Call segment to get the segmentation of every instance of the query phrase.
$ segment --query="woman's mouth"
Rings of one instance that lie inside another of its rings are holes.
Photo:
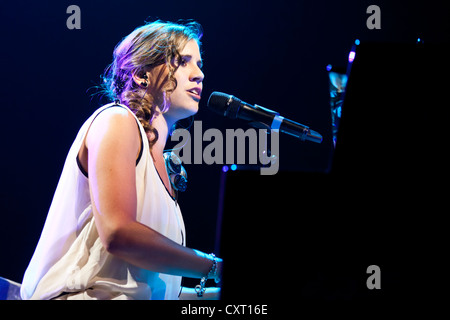
[[[194,87],[196,88],[192,88],[186,91],[198,102],[201,98],[201,95],[202,89],[198,87]]]

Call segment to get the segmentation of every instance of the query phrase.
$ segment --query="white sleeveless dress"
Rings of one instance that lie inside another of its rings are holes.
[[[125,108],[132,113],[127,107],[111,103],[97,110],[82,126],[68,154],[39,242],[24,276],[21,289],[21,299],[159,299],[176,300],[181,288],[181,277],[154,272],[136,267],[108,253],[102,245],[95,224],[89,192],[88,178],[79,165],[77,156],[89,127],[100,112],[108,112],[109,108]],[[136,166],[137,221],[148,226],[181,245],[185,245],[185,227],[179,206],[167,191],[154,165],[144,129],[136,118],[142,138],[142,153]]]

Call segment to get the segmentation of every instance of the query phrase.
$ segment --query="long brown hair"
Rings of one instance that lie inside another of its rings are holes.
[[[103,76],[103,91],[111,101],[117,101],[125,105],[136,115],[146,132],[151,147],[158,138],[158,132],[152,126],[152,121],[157,114],[157,105],[162,113],[169,109],[168,98],[175,89],[177,85],[174,75],[180,57],[180,53],[188,41],[195,39],[200,47],[202,34],[202,28],[199,23],[192,21],[185,23],[164,22],[159,20],[137,28],[127,36],[115,47],[113,55],[113,62],[107,67]],[[142,88],[134,82],[133,75],[142,76],[148,71],[155,67],[164,64],[168,71],[159,88]]]

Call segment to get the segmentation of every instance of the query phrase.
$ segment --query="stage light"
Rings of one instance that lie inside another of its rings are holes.
[[[350,51],[349,55],[348,60],[350,63],[354,61],[355,57],[355,51]]]
[[[332,69],[332,65],[330,64],[328,64],[326,68],[327,71],[330,71]]]
[[[236,164],[232,164],[234,165],[231,165],[231,170],[234,171],[237,169],[237,165]]]
[[[358,39],[355,40],[355,45],[359,45],[360,44],[360,40]]]
[[[230,168],[226,165],[225,164],[222,168],[222,170],[224,173],[228,171],[229,169]]]

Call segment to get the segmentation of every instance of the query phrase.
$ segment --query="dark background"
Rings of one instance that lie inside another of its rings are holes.
[[[450,55],[450,46],[417,44],[383,44],[363,43],[356,48],[356,58],[352,65],[332,165],[329,172],[282,171],[273,176],[261,176],[258,171],[240,170],[227,173],[222,229],[222,256],[226,262],[224,275],[223,298],[260,301],[294,297],[299,301],[324,300],[350,300],[375,304],[379,302],[433,301],[443,293],[442,278],[446,271],[443,263],[445,248],[447,199],[450,161],[447,148],[450,136],[448,121],[450,113],[446,103],[449,80],[441,77],[441,70]],[[377,265],[381,271],[381,290],[367,290],[367,267]],[[239,290],[242,271],[248,263],[254,267],[249,270],[254,278],[252,294]],[[247,203],[249,209],[245,214],[241,214],[242,203]]]
[[[356,39],[366,42],[414,43],[419,37],[427,43],[449,42],[449,12],[443,2],[417,1],[247,1],[239,0],[215,1],[57,1],[17,2],[3,1],[0,5],[0,28],[2,36],[0,51],[2,77],[0,86],[2,101],[0,133],[1,140],[0,237],[0,276],[20,282],[38,240],[68,150],[80,126],[100,104],[98,97],[92,95],[104,69],[111,61],[113,48],[121,39],[146,21],[161,20],[195,19],[204,27],[203,50],[205,81],[200,110],[195,119],[203,121],[203,130],[210,128],[248,128],[244,122],[228,120],[206,111],[206,102],[212,90],[233,94],[245,101],[276,110],[286,117],[304,123],[324,136],[323,144],[303,143],[289,136],[280,136],[280,171],[325,172],[330,167],[331,139],[327,65],[346,67],[349,50]],[[221,169],[221,165],[185,165],[189,175],[188,190],[179,197],[186,224],[188,246],[208,252],[214,251]],[[381,7],[381,30],[368,30],[366,9],[371,3]],[[68,30],[66,9],[73,3],[81,8],[81,30]],[[302,205],[300,194],[294,206]],[[243,203],[241,214],[247,214]]]

